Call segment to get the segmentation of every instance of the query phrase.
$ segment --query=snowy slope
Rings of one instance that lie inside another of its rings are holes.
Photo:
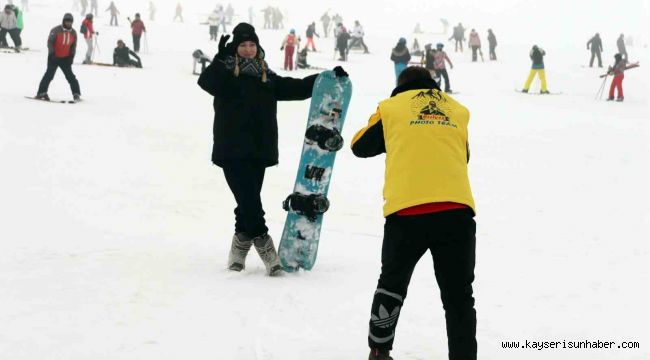
[[[330,193],[332,206],[325,219],[319,257],[313,272],[266,278],[261,261],[252,252],[245,273],[235,274],[224,271],[232,230],[234,202],[219,168],[211,165],[212,99],[197,87],[191,71],[191,51],[199,47],[212,55],[216,44],[207,42],[207,28],[196,24],[211,5],[188,4],[187,24],[148,23],[150,54],[143,54],[144,70],[75,66],[85,101],[74,105],[39,103],[22,97],[34,94],[45,67],[45,38],[50,28],[59,23],[68,2],[31,1],[33,11],[26,16],[25,44],[38,51],[0,55],[0,159],[0,339],[0,359],[222,359],[233,360],[362,359],[367,356],[366,339],[369,308],[381,263],[383,157],[367,160],[355,159],[347,148],[339,154]],[[499,25],[479,22],[486,9],[471,15],[482,37],[492,25],[500,41],[498,63],[470,63],[470,55],[449,53],[456,66],[450,75],[457,99],[470,108],[471,179],[478,208],[476,292],[480,359],[648,359],[647,336],[650,218],[648,209],[650,82],[645,66],[628,72],[625,81],[625,103],[594,101],[601,71],[582,67],[589,57],[583,46],[592,28],[578,32],[568,41],[539,41],[546,50],[549,88],[564,94],[546,97],[514,93],[528,76],[530,39],[515,31],[521,19]],[[424,257],[416,270],[398,329],[394,354],[397,359],[447,359],[444,318],[430,258]],[[347,141],[367,120],[380,100],[389,95],[395,78],[387,54],[399,36],[407,36],[413,26],[390,30],[374,17],[366,30],[372,55],[353,54],[345,66],[356,87],[344,133]],[[271,235],[279,239],[285,216],[280,203],[292,190],[309,102],[293,102],[279,105],[281,165],[268,169],[263,195]],[[501,341],[639,341],[641,350],[503,350]],[[107,28],[104,15],[98,19],[102,61],[108,61],[117,38],[130,39],[127,27]],[[259,31],[271,67],[279,71],[281,32]],[[308,62],[327,68],[335,67],[329,43]],[[59,72],[50,89],[51,97],[70,98],[67,84]],[[304,4],[290,11],[298,30],[311,19],[304,17]],[[646,64],[650,56],[645,46],[630,49],[631,58]],[[611,64],[613,40],[618,30],[607,33],[605,63]],[[427,34],[419,42],[449,42],[441,35]],[[172,18],[173,1],[170,9],[159,10],[159,18]],[[503,14],[508,18],[525,7],[518,4]],[[132,2],[122,12],[139,10]],[[348,10],[347,18],[364,15]]]

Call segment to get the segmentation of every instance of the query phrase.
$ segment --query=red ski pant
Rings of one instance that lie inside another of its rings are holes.
[[[310,44],[312,49],[314,51],[316,51],[315,44],[313,38],[314,37],[308,37],[307,40],[306,46],[305,48],[309,49]]]
[[[619,90],[618,91],[618,98],[623,98],[623,89],[622,84],[624,77],[623,73],[622,75],[615,76],[611,84],[609,94],[609,98],[612,99],[614,98],[615,89]]]
[[[293,70],[293,62],[294,64],[293,58],[295,47],[293,46],[285,46],[285,55],[284,70]]]

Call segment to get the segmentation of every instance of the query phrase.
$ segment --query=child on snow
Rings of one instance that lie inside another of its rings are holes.
[[[409,67],[399,75],[398,84],[389,98],[381,102],[366,127],[360,130],[352,141],[352,149],[355,156],[364,158],[386,153],[386,165],[384,189],[384,211],[385,221],[381,260],[381,273],[373,300],[369,328],[368,342],[371,349],[369,360],[389,360],[398,320],[407,292],[410,279],[418,260],[428,251],[433,255],[435,273],[445,311],[450,359],[475,360],[477,351],[476,334],[476,318],[472,286],[475,262],[475,240],[474,203],[467,171],[469,157],[468,134],[469,110],[441,90],[425,68]]]
[[[212,62],[202,73],[198,81],[199,86],[214,97],[214,115],[212,162],[222,169],[237,204],[235,211],[235,231],[228,260],[228,269],[241,272],[245,267],[245,257],[253,244],[266,266],[268,276],[280,275],[282,269],[279,258],[265,222],[261,193],[266,168],[278,164],[277,101],[310,99],[317,74],[300,79],[279,76],[269,68],[264,58],[265,54],[253,26],[242,22],[233,29],[233,41],[226,45],[230,35],[220,37],[218,52]],[[348,76],[340,66],[334,69],[338,76]]]

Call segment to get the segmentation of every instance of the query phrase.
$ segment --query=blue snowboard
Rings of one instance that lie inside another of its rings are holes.
[[[288,213],[279,248],[279,254],[283,268],[288,272],[294,272],[301,268],[310,271],[313,267],[316,259],[324,211],[330,205],[326,199],[331,179],[336,153],[342,145],[342,137],[340,137],[352,92],[352,84],[348,77],[336,78],[334,71],[324,71],[316,79],[313,90],[306,133],[300,162],[295,183],[293,196],[300,198],[303,203],[318,202],[320,210],[312,211],[296,210],[292,208],[288,208],[285,200],[285,209]]]

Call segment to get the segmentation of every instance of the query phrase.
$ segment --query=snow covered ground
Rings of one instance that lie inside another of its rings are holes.
[[[356,159],[347,148],[339,154],[330,194],[332,206],[325,219],[318,261],[312,272],[267,278],[260,260],[252,252],[245,273],[229,273],[224,269],[232,232],[234,202],[220,170],[210,163],[213,112],[210,97],[199,89],[191,72],[191,50],[201,48],[212,56],[217,44],[207,42],[207,28],[196,24],[212,5],[188,4],[187,24],[171,24],[173,4],[159,11],[161,22],[148,24],[149,54],[143,54],[144,70],[74,65],[85,101],[76,105],[48,104],[24,99],[34,95],[46,62],[45,39],[50,28],[58,24],[70,1],[32,1],[32,12],[26,14],[25,44],[35,50],[21,54],[0,54],[0,285],[0,360],[43,359],[224,359],[228,360],[359,359],[367,357],[366,338],[371,299],[381,263],[383,157],[367,160]],[[482,37],[491,26],[499,38],[499,62],[471,63],[467,52],[461,55],[447,49],[456,66],[451,74],[455,97],[470,109],[471,178],[478,209],[476,295],[479,359],[649,359],[650,339],[647,329],[650,273],[650,213],[648,203],[650,136],[650,78],[645,66],[625,74],[625,103],[594,101],[602,70],[583,67],[589,56],[583,45],[596,29],[585,29],[537,43],[547,50],[548,88],[563,95],[543,96],[516,94],[529,72],[528,50],[535,41],[514,26],[521,18],[509,23],[474,22]],[[416,270],[398,328],[394,354],[396,359],[447,359],[444,318],[430,258],[424,257]],[[352,54],[345,66],[356,88],[343,135],[348,141],[391,90],[394,79],[388,53],[400,35],[412,39],[412,26],[396,29],[377,26],[381,20],[372,17],[366,30],[371,55]],[[268,170],[263,195],[272,237],[279,239],[285,216],[280,204],[292,188],[304,131],[308,101],[279,105],[281,165]],[[505,350],[502,341],[637,341],[641,349],[579,350]],[[107,28],[108,16],[97,19],[101,50],[98,60],[109,62],[116,39],[131,40],[127,26]],[[283,32],[259,31],[271,67],[279,71],[282,55],[279,49]],[[318,39],[323,51],[309,56],[310,64],[333,68],[331,39]],[[307,17],[302,4],[291,12],[298,31],[322,13],[320,7]],[[68,85],[59,71],[49,91],[52,98],[70,98]],[[612,62],[614,41],[619,29],[604,34],[606,66]],[[640,38],[629,57],[646,65],[650,55]],[[446,42],[443,35],[427,34],[419,38],[422,43]],[[364,23],[363,11],[344,13],[348,25],[357,17]],[[123,9],[145,12],[144,0]],[[525,7],[520,3],[504,14],[508,17]],[[86,46],[80,43],[77,64]],[[311,72],[299,71],[289,75],[306,76]]]

